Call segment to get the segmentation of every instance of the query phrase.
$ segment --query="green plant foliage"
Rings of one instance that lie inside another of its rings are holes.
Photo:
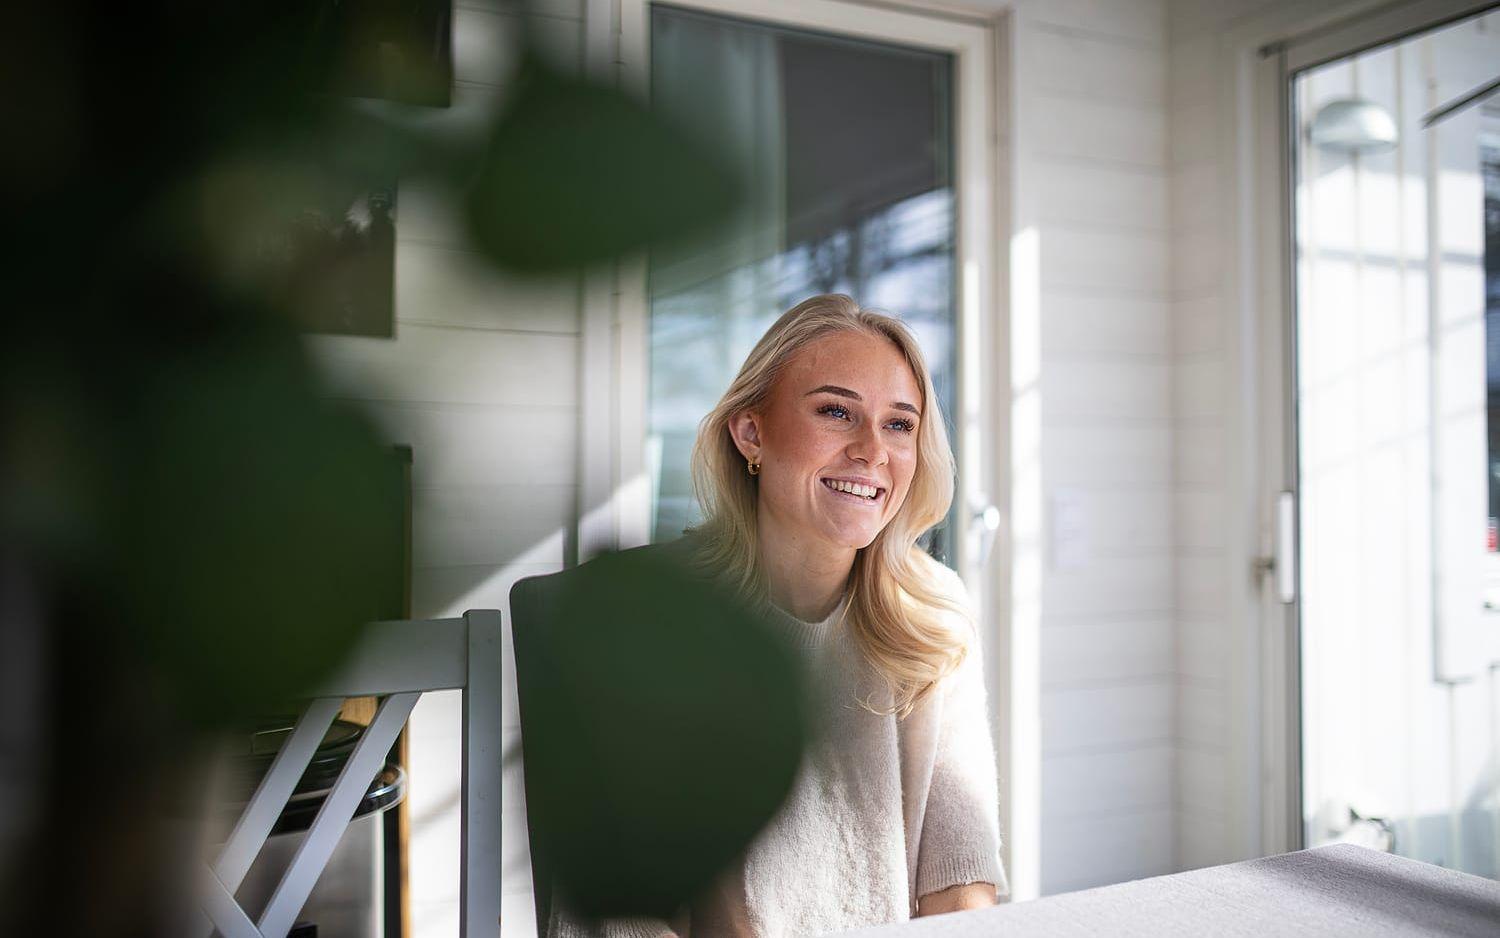
[[[362,623],[381,617],[380,601],[402,574],[394,525],[399,515],[393,478],[398,469],[361,415],[319,399],[301,350],[288,341],[250,333],[162,364],[141,395],[139,457],[115,538],[123,596],[160,690],[195,723],[214,725],[261,712],[308,689],[340,660]]]
[[[537,272],[588,265],[663,239],[680,238],[727,216],[742,198],[736,179],[704,148],[619,92],[557,73],[532,57],[522,67],[514,97],[498,121],[479,176],[466,205],[473,242],[505,268]]]
[[[586,915],[669,915],[738,855],[786,797],[799,763],[807,729],[801,670],[794,652],[766,624],[714,582],[645,550],[599,557],[575,571],[540,644],[551,662],[537,663],[548,677],[527,702],[526,756],[528,773],[542,782],[528,788],[528,808],[548,842],[546,852],[571,907]]]

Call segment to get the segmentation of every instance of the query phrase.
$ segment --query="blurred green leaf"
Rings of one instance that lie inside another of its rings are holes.
[[[745,847],[785,799],[797,769],[808,730],[802,671],[795,652],[759,618],[710,581],[646,550],[599,557],[576,570],[542,644],[550,660],[533,664],[546,678],[528,703],[526,753],[529,775],[545,781],[527,798],[569,906],[586,915],[668,915],[701,890]]]
[[[466,208],[475,244],[502,266],[516,270],[541,272],[589,265],[664,239],[682,237],[728,216],[741,199],[740,185],[706,149],[625,95],[601,85],[563,75],[530,56],[523,64],[513,98],[500,118]]]
[[[392,525],[401,508],[392,502],[394,463],[362,419],[320,399],[303,355],[295,345],[249,331],[165,362],[141,398],[138,448],[114,538],[124,604],[161,691],[185,709],[188,722],[213,725],[258,712],[305,691],[346,653],[360,625],[380,616],[379,602],[400,572],[393,549]]]

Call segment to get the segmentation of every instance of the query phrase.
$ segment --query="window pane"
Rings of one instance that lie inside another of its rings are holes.
[[[691,242],[652,252],[648,277],[651,326],[649,452],[653,465],[653,540],[669,540],[699,518],[688,472],[698,422],[717,402],[756,340],[782,312],[813,293],[841,292],[903,318],[914,329],[930,362],[944,416],[952,412],[955,357],[951,55],[792,29],[665,7],[652,7],[652,106],[719,149],[741,176],[749,198],[740,213],[724,226]],[[932,551],[946,560],[951,556],[950,523],[934,533]]]

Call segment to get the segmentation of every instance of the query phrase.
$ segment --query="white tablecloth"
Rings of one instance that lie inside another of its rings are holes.
[[[1500,938],[1500,882],[1356,846],[1339,844],[976,910],[922,918],[911,922],[847,932],[848,938],[977,938],[981,936],[1139,936],[1143,938],[1222,936],[1257,938],[1272,935],[1392,936],[1433,935]]]

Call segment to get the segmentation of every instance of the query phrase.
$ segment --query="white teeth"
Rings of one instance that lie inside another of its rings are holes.
[[[873,499],[879,491],[877,487],[848,482],[841,480],[824,480],[827,485],[836,490]]]

